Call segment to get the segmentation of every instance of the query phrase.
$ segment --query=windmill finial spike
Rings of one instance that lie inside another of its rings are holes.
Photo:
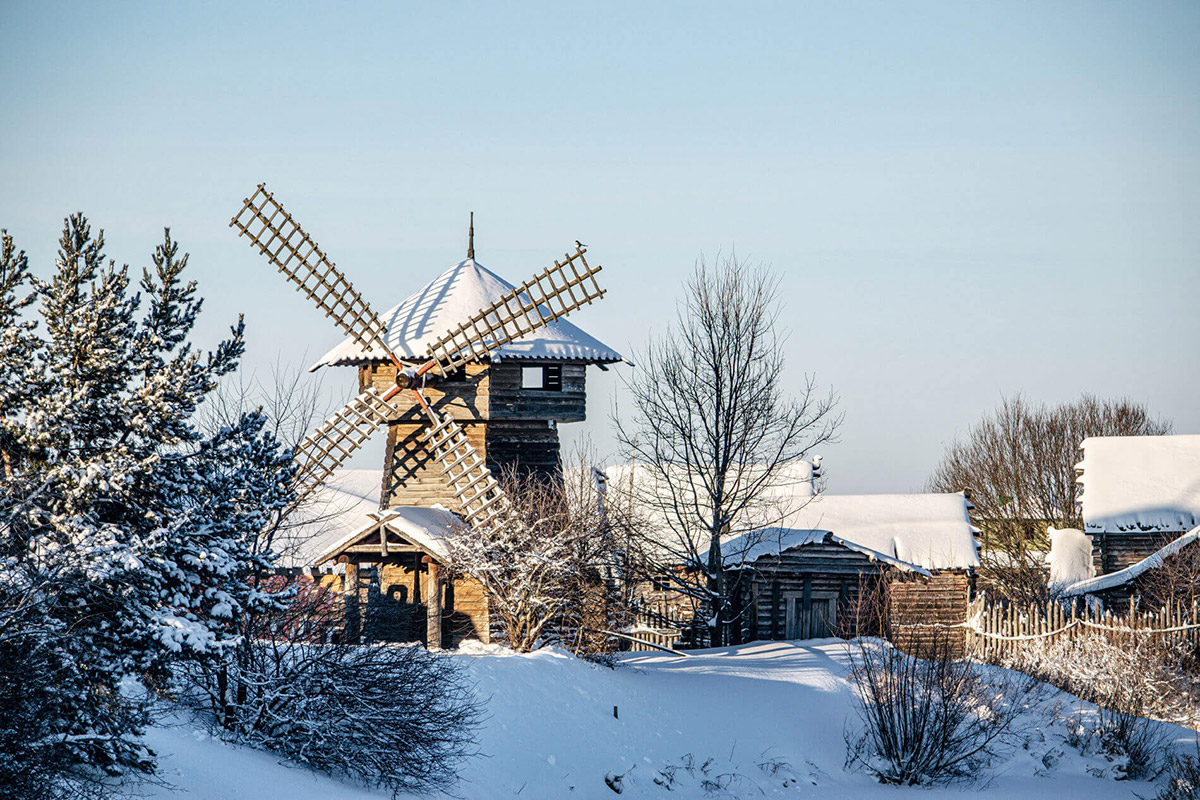
[[[473,212],[470,213],[469,234],[468,245],[467,258],[473,260],[474,258],[474,253],[473,238],[474,234],[473,223]]]

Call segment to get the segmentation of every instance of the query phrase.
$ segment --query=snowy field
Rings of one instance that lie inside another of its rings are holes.
[[[1026,745],[1016,749],[986,784],[933,790],[882,786],[865,774],[845,771],[844,726],[855,721],[845,642],[821,639],[812,643],[774,642],[705,651],[681,658],[664,653],[627,655],[617,670],[590,665],[557,650],[518,655],[497,647],[478,646],[450,657],[462,659],[488,704],[488,719],[480,734],[484,756],[467,763],[457,794],[465,798],[589,798],[754,797],[915,798],[974,797],[1026,799],[1045,796],[1061,800],[1153,797],[1158,788],[1147,783],[1112,781],[1113,764],[1100,754],[1082,754],[1067,743],[1068,721],[1091,706],[1051,689],[1020,728]],[[189,725],[154,729],[147,740],[161,755],[162,775],[179,793],[151,786],[149,797],[188,797],[197,800],[284,798],[291,800],[347,800],[382,796],[286,765],[268,754],[226,746]],[[1175,746],[1194,748],[1193,732],[1173,727]]]

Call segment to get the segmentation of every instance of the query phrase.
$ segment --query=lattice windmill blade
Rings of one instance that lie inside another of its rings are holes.
[[[480,311],[430,345],[427,352],[429,361],[421,369],[422,373],[434,368],[445,375],[467,362],[482,360],[501,346],[511,342],[603,296],[607,291],[600,288],[595,277],[602,267],[589,267],[584,256],[586,248],[577,243],[576,251],[542,272]]]
[[[297,497],[294,504],[298,504],[314,489],[321,484],[358,449],[363,445],[378,428],[397,415],[397,411],[375,387],[371,386],[356,397],[314,431],[297,447],[294,456],[300,467],[295,480]]]
[[[511,502],[461,428],[453,419],[437,412],[425,404],[425,410],[432,424],[421,434],[442,467],[442,474],[446,477],[463,509],[463,516],[474,531],[483,536],[490,534],[493,528],[509,523],[514,518]]]
[[[259,184],[255,193],[244,201],[242,209],[232,218],[230,225],[249,238],[252,244],[327,315],[365,350],[385,354],[399,365],[399,361],[384,344],[385,327],[367,302],[288,213],[265,188],[265,184]]]

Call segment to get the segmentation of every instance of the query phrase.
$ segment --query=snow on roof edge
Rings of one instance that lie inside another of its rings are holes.
[[[1075,596],[1102,591],[1126,584],[1149,570],[1162,566],[1166,558],[1177,553],[1184,547],[1200,538],[1200,527],[1199,525],[1140,561],[1119,571],[1078,582],[1062,589],[1063,596]]]

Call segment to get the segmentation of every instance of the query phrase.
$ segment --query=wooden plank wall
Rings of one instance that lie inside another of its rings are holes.
[[[510,359],[491,366],[489,411],[488,416],[491,420],[551,420],[562,423],[585,421],[586,414],[586,364],[551,361],[539,361],[523,359]],[[548,364],[562,365],[562,391],[534,390],[522,389],[522,367],[547,365]]]
[[[494,421],[486,426],[485,447],[487,466],[497,477],[509,470],[514,470],[520,474],[533,475],[545,478],[554,478],[561,475],[561,457],[558,431],[545,420],[529,420],[525,421]]]
[[[888,584],[888,611],[893,643],[907,652],[918,654],[927,652],[944,638],[953,658],[961,658],[965,652],[965,629],[956,626],[966,622],[970,588],[969,576],[965,570],[935,572],[932,579],[917,575],[899,577]]]
[[[464,379],[459,381],[440,381],[432,382],[421,390],[434,409],[461,422],[478,422],[488,420],[490,413],[490,373],[487,364],[472,363],[465,365],[463,373]],[[371,384],[385,392],[395,386],[396,367],[391,362],[359,367],[359,390],[363,391]],[[392,401],[401,412],[395,421],[409,423],[424,423],[424,415],[412,393],[405,391],[396,396]]]
[[[390,425],[386,447],[383,493],[383,507],[406,506],[429,506],[440,504],[455,512],[461,512],[461,507],[449,483],[441,473],[442,467],[434,459],[422,438],[423,425],[403,423]],[[486,459],[487,455],[486,426],[481,422],[462,426],[472,446]]]
[[[1163,533],[1159,532],[1107,532],[1091,533],[1093,560],[1097,575],[1109,574],[1121,570],[1138,562],[1152,554],[1181,535],[1184,531]]]
[[[815,600],[836,600],[838,604],[838,618],[842,625],[841,634],[853,636],[856,632],[855,617],[860,595],[882,573],[883,565],[862,554],[832,542],[816,542],[786,552],[777,556],[765,556],[756,560],[751,569],[743,572],[742,602],[747,611],[742,633],[747,641],[759,639],[780,640],[786,637],[786,602],[789,595]]]

